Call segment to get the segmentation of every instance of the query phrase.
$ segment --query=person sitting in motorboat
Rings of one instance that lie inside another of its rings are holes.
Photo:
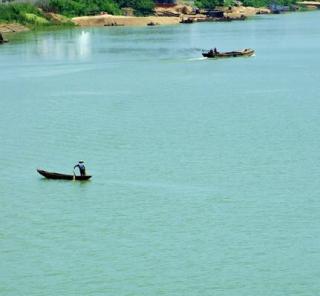
[[[214,55],[218,54],[218,52],[216,48],[216,46],[214,49],[210,49],[208,53],[212,56],[216,56]]]
[[[79,169],[79,171],[81,176],[85,176],[86,174],[86,169],[84,163],[84,161],[80,160],[77,165],[74,166],[74,169],[78,167]]]

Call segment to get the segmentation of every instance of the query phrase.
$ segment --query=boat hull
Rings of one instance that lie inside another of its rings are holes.
[[[216,53],[212,50],[207,51],[202,53],[203,56],[209,58],[224,58],[239,57],[252,56],[255,52],[254,50],[250,49],[245,49],[243,50],[227,52]]]
[[[9,41],[5,39],[4,38],[3,36],[0,31],[0,44],[6,43]]]
[[[48,179],[65,180],[73,180],[84,181],[88,180],[93,176],[88,175],[84,176],[76,176],[67,174],[63,174],[52,172],[48,172],[43,170],[37,169],[37,172],[41,175]]]

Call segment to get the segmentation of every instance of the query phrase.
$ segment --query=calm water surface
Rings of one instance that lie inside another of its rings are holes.
[[[6,296],[29,295],[149,295],[209,296],[214,295],[320,295],[320,255],[320,185],[319,181],[320,99],[320,11],[278,16],[264,16],[244,22],[220,23],[202,23],[189,25],[139,28],[80,28],[48,32],[32,32],[11,37],[12,43],[0,47],[0,163],[2,170],[0,182],[0,249],[0,294]],[[94,179],[86,183],[44,180],[34,171],[37,167],[71,174],[73,165],[80,159],[84,159]],[[256,50],[256,57],[214,61],[201,59],[201,49],[214,47],[224,50],[252,47]]]

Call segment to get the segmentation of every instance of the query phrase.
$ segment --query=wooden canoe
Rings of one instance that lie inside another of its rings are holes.
[[[228,52],[214,52],[214,50],[205,51],[201,54],[205,57],[210,58],[223,58],[236,57],[247,56],[251,56],[256,52],[252,49],[242,49],[244,50],[240,50]]]
[[[9,41],[5,39],[4,39],[0,31],[0,44],[6,43]]]
[[[48,172],[43,170],[37,169],[37,171],[38,173],[46,178],[51,179],[71,180],[75,180],[84,181],[88,180],[93,176],[88,175],[84,176],[77,176],[66,174],[57,173],[53,172]]]

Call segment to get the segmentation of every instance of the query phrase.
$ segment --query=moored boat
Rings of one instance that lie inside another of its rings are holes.
[[[51,179],[69,180],[75,180],[84,181],[89,180],[92,176],[90,175],[80,176],[65,174],[57,173],[53,172],[49,172],[44,170],[37,169],[37,171],[38,173],[46,178]]]
[[[7,43],[8,41],[6,38],[5,40],[1,33],[0,31],[0,44]]]
[[[225,52],[219,52],[215,50],[211,49],[202,53],[203,57],[212,58],[223,58],[236,57],[247,56],[251,56],[256,52],[252,49],[248,48],[248,49],[239,50],[235,51]]]
[[[189,24],[194,23],[194,19],[192,18],[189,18],[185,19],[181,19],[180,23],[187,24]]]

